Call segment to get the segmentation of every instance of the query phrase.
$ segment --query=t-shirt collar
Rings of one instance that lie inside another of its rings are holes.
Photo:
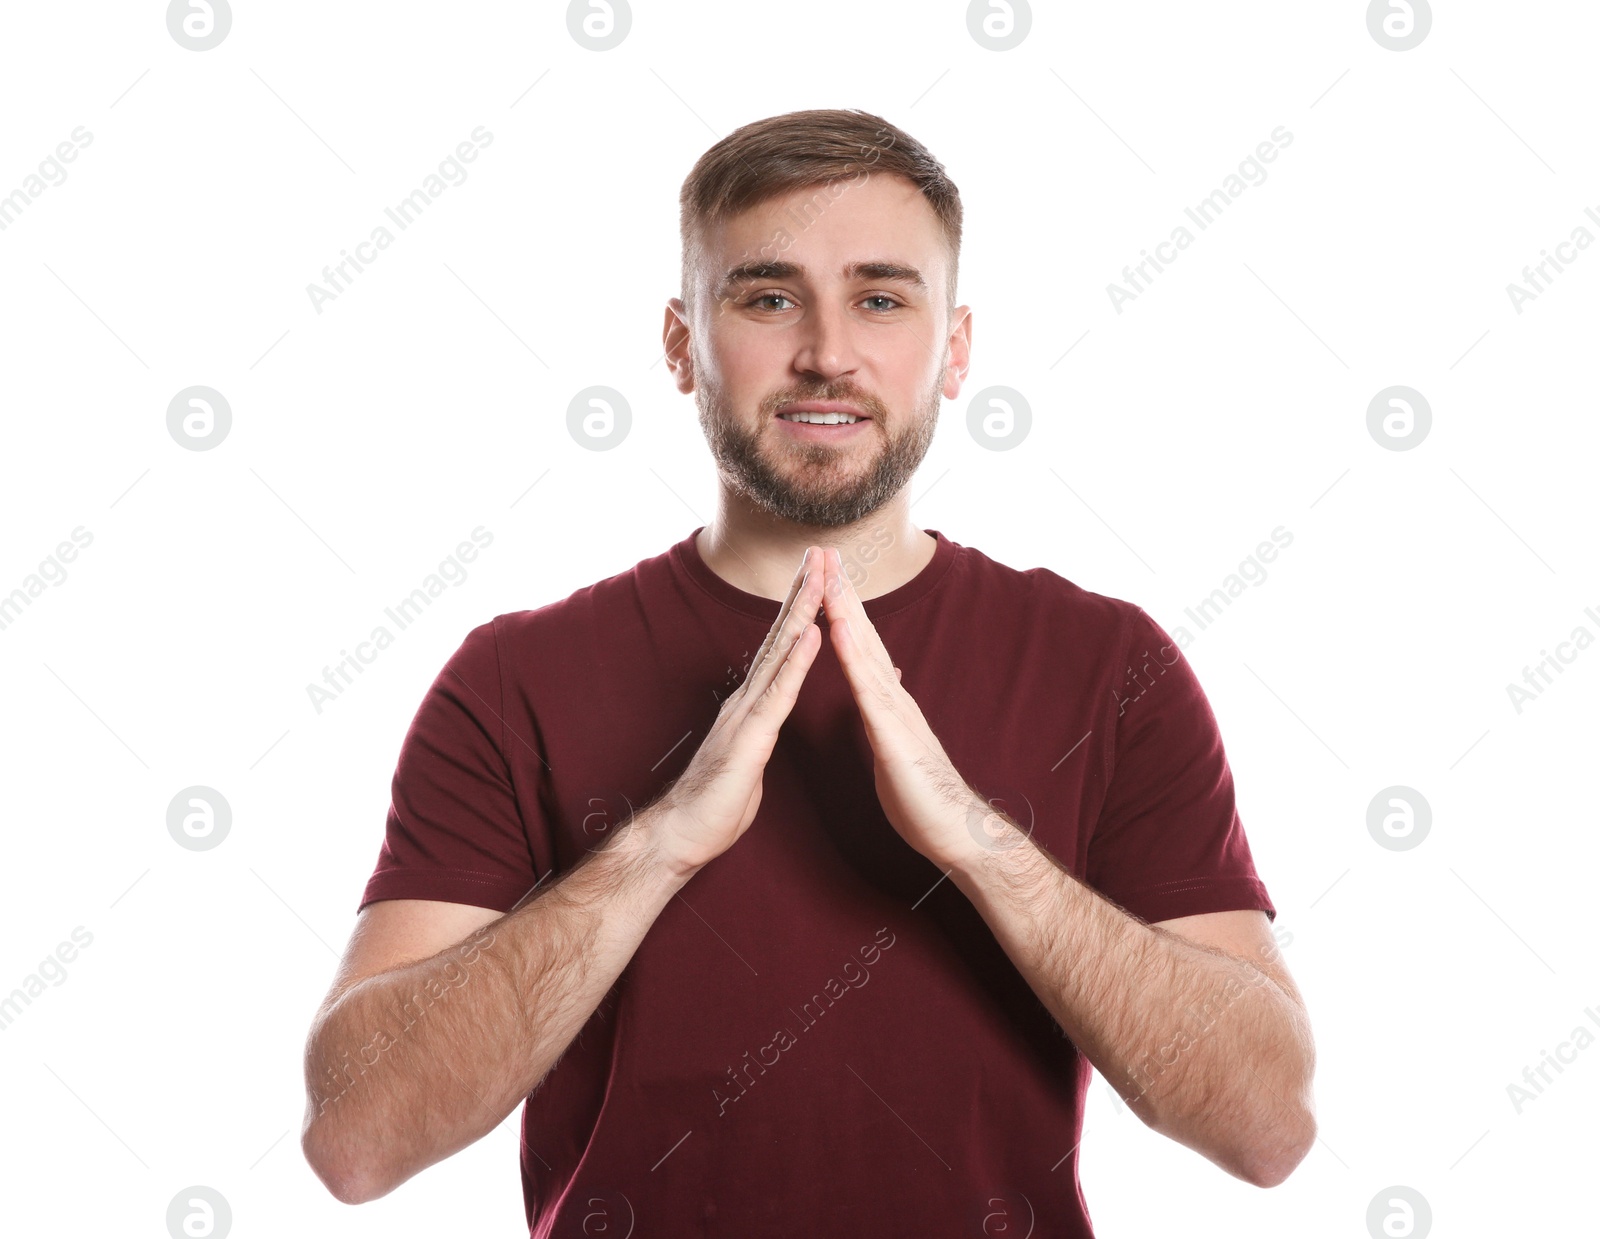
[[[699,553],[697,539],[703,524],[670,549],[669,557],[674,567],[715,600],[746,615],[772,623],[781,608],[781,602],[750,593],[725,580],[713,571]],[[863,606],[868,618],[874,622],[919,601],[930,593],[943,581],[962,547],[937,530],[926,529],[938,541],[932,558],[914,577],[889,592],[865,600]]]

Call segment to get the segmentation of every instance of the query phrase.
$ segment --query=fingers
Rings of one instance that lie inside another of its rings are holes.
[[[763,663],[779,634],[796,598],[807,581],[811,548],[807,548],[776,619],[768,632],[751,663],[747,676],[747,681],[754,676]]]
[[[859,649],[882,669],[893,669],[892,658],[865,612],[864,606],[844,570],[839,552],[834,548],[823,548],[823,556],[826,567],[825,590],[831,614],[842,613]]]
[[[748,711],[736,717],[730,742],[737,768],[754,770],[758,775],[770,758],[780,731],[795,704],[805,678],[821,645],[821,630],[813,623],[809,623],[784,651],[785,657],[774,656],[771,662],[777,669],[764,686],[758,690],[753,687]]]
[[[821,646],[820,629],[811,622],[793,642],[786,657],[767,687],[756,699],[751,716],[767,716],[762,720],[769,724],[773,738],[795,702],[806,675]]]
[[[777,618],[758,651],[743,686],[748,696],[755,696],[764,692],[777,676],[789,654],[795,638],[814,617],[821,603],[824,572],[818,548],[808,547]]]

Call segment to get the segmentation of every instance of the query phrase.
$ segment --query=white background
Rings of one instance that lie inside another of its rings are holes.
[[[67,1233],[162,1234],[173,1194],[202,1183],[228,1198],[237,1235],[521,1234],[516,1113],[481,1143],[355,1210],[333,1201],[301,1158],[302,1046],[376,858],[398,744],[427,685],[469,629],[498,613],[541,605],[661,551],[713,515],[716,477],[693,411],[659,364],[663,305],[678,290],[677,188],[699,153],[742,122],[803,107],[859,106],[904,127],[942,159],[966,203],[960,300],[974,311],[974,365],[913,484],[916,521],[1019,569],[1041,565],[1178,627],[1223,728],[1250,841],[1317,1031],[1319,1143],[1285,1185],[1262,1192],[1145,1128],[1095,1080],[1083,1144],[1083,1187],[1100,1234],[1367,1235],[1368,1203],[1394,1184],[1423,1194],[1439,1234],[1556,1234],[1592,1206],[1576,1178],[1592,1161],[1600,1049],[1587,1049],[1518,1114],[1506,1088],[1600,1012],[1593,925],[1597,648],[1589,647],[1519,713],[1505,687],[1600,613],[1594,537],[1596,246],[1517,313],[1506,286],[1598,211],[1594,5],[1442,4],[1423,43],[1397,53],[1368,35],[1363,3],[1043,6],[1015,50],[980,47],[959,3],[637,4],[623,43],[596,53],[569,36],[563,5],[236,4],[230,34],[211,51],[180,48],[158,3],[7,6],[0,46],[0,196],[18,190],[78,125],[93,142],[0,233],[4,429],[0,594],[19,587],[78,525],[94,540],[0,635],[7,834],[0,995],[82,926],[94,940],[0,1037],[9,1217]],[[305,691],[480,524],[495,536],[468,574],[319,714]],[[305,290],[480,125],[494,136],[468,173],[320,314]],[[1138,299],[1115,311],[1106,290],[1281,125],[1293,143]],[[567,401],[593,383],[625,394],[634,429],[613,451],[586,451],[566,431]],[[227,796],[233,828],[215,851],[180,849],[165,828],[168,801],[196,783]],[[196,383],[225,394],[234,425],[216,449],[184,451],[166,431],[167,402]],[[1034,424],[1020,447],[993,453],[966,432],[969,396],[997,384],[1025,395]],[[1381,848],[1367,828],[1368,802],[1392,784],[1415,788],[1432,807],[1432,832],[1410,851]],[[1368,401],[1396,383],[1425,394],[1434,422],[1420,447],[1388,451],[1367,430]],[[1281,524],[1293,544],[1203,633],[1184,617]]]

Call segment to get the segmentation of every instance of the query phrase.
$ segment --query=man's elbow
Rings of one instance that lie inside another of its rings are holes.
[[[373,1176],[361,1172],[344,1159],[332,1155],[320,1145],[314,1137],[314,1128],[308,1128],[302,1135],[302,1151],[308,1165],[334,1198],[346,1205],[363,1204],[387,1194],[393,1187],[381,1185]]]
[[[1242,1176],[1255,1187],[1270,1188],[1281,1185],[1307,1156],[1316,1139],[1316,1123],[1313,1114],[1305,1112],[1294,1132],[1281,1141],[1277,1153],[1259,1151],[1250,1163],[1250,1172]]]

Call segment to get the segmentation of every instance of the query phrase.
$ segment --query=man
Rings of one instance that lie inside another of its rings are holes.
[[[777,117],[740,128],[703,155],[682,188],[684,288],[665,313],[666,359],[680,391],[694,394],[722,484],[717,517],[659,555],[543,608],[498,616],[470,632],[423,700],[400,754],[384,843],[345,958],[308,1041],[305,1155],[339,1200],[369,1201],[482,1136],[523,1101],[522,1179],[532,1235],[1091,1235],[1076,1173],[1083,1101],[1092,1062],[1147,1124],[1257,1186],[1284,1180],[1314,1141],[1310,1023],[1269,931],[1275,911],[1254,869],[1215,720],[1192,670],[1163,630],[1136,605],[1085,591],[1044,568],[1017,572],[910,520],[908,484],[968,370],[972,314],[954,302],[962,207],[941,165],[899,128],[861,112],[822,110]]]

